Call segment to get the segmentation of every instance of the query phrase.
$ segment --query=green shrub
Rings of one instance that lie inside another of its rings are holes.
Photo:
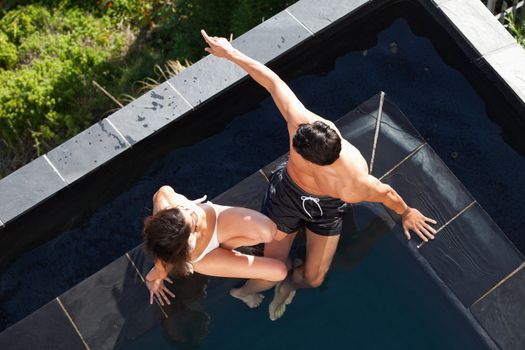
[[[506,27],[515,38],[519,44],[525,47],[525,18],[521,18],[517,16],[510,12],[506,17]]]
[[[8,69],[13,68],[17,61],[17,49],[15,44],[11,43],[7,35],[2,31],[0,31],[0,68]]]
[[[8,37],[18,43],[18,54],[15,61],[10,57],[9,66],[15,69],[0,71],[0,136],[9,147],[15,147],[19,139],[31,139],[37,155],[47,150],[53,145],[77,133],[92,123],[96,117],[88,113],[78,114],[77,98],[89,87],[90,82],[111,57],[120,54],[126,43],[125,35],[115,31],[107,18],[96,18],[78,9],[69,9],[61,12],[57,11],[50,12],[45,8],[32,5],[11,10],[0,21],[0,28],[7,33]]]
[[[199,0],[105,0],[93,1],[71,0],[5,0],[0,3],[0,178],[38,155],[57,145],[111,112],[117,105],[91,85],[94,79],[113,95],[128,100],[141,94],[155,83],[183,68],[188,61],[193,62],[205,55],[203,41],[198,31],[204,27],[210,34],[236,37],[294,2],[287,0],[223,0],[219,1]]]

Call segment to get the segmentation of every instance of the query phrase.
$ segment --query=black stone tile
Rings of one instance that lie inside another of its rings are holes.
[[[2,222],[6,223],[39,203],[67,185],[44,157],[40,157],[0,180],[0,218]]]
[[[235,64],[224,59],[208,55],[184,70],[169,80],[170,84],[194,107],[198,105],[232,85],[247,75],[242,69]]]
[[[374,134],[376,123],[377,113],[379,108],[380,98],[380,94],[374,96],[335,122],[336,125],[344,138],[359,150],[369,165],[372,153]]]
[[[191,105],[184,101],[182,97],[173,90],[166,81],[154,89],[141,96],[110,116],[108,118],[131,145],[149,136],[179,117],[192,109]]]
[[[68,291],[60,297],[63,304],[68,311],[88,345],[93,349],[111,349],[119,347],[136,338],[160,322],[162,316],[159,307],[155,304],[149,305],[149,294],[147,288],[126,256],[123,256]]]
[[[311,36],[310,32],[288,13],[286,11],[282,11],[234,40],[232,45],[247,55],[265,64],[281,55],[291,48],[302,42],[305,39]]]
[[[330,25],[332,23],[351,13],[370,0],[347,0],[343,1],[339,0],[326,0],[322,1],[310,0],[297,1],[297,2],[289,7],[287,10],[302,23],[314,33],[316,33]]]
[[[130,257],[135,265],[137,269],[144,278],[153,266],[154,262],[153,258],[149,255],[145,253],[143,244],[140,245],[129,251],[128,253]]]
[[[425,143],[425,140],[413,126],[399,108],[386,97],[383,106],[380,128],[378,137],[372,174],[379,178],[384,175],[420,146]]]
[[[69,184],[84,176],[129,147],[129,145],[108,122],[107,120],[102,120],[62,144],[49,152],[47,156],[51,162]]]
[[[274,161],[263,167],[261,170],[268,179],[270,179],[273,171],[277,168],[276,167],[287,161],[289,156],[289,152],[287,152],[287,153],[281,156]]]
[[[482,299],[471,307],[470,309],[476,318],[485,329],[490,336],[494,339],[501,349],[510,350],[520,350],[525,349],[525,276],[525,269],[523,265],[516,273],[511,276],[503,283]]]
[[[183,95],[194,107],[231,86],[247,75],[242,69],[235,64],[227,60],[208,55],[169,80],[173,87]],[[285,12],[281,12],[233,41],[234,46],[253,58],[265,63],[283,53],[303,40],[311,34]],[[205,44],[203,40],[203,49]]]
[[[259,211],[261,208],[263,198],[268,185],[268,182],[265,176],[259,171],[258,171],[237,184],[225,192],[216,197],[212,201],[215,203],[224,205],[244,207]]]
[[[421,247],[420,252],[429,262],[439,276],[467,307],[469,306],[523,262],[523,258],[506,236],[479,205],[475,204],[458,217],[437,234],[435,240]]]
[[[62,349],[67,350],[82,349],[86,349],[80,337],[58,303],[55,299],[14,325],[0,333],[0,349],[11,350],[44,349]]]
[[[372,170],[371,174],[379,178],[389,171],[412,152],[424,143],[424,139],[412,125],[406,117],[395,104],[385,97],[381,115],[381,120]],[[342,135],[353,145],[358,148],[370,167],[373,147],[375,130],[380,102],[380,95],[376,95],[336,122],[337,127],[340,129]]]
[[[433,150],[427,144],[410,158],[404,162],[392,172],[386,176],[382,181],[392,186],[406,202],[410,206],[419,210],[426,216],[432,218],[437,221],[436,229],[443,225],[474,201],[462,184],[453,174]],[[414,233],[412,237],[417,237]]]

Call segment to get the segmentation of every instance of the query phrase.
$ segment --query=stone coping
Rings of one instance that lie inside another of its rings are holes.
[[[398,223],[394,223],[390,233],[396,236],[427,272],[465,316],[465,321],[478,332],[481,339],[491,347],[496,348],[491,339],[504,348],[523,348],[525,341],[519,326],[501,327],[502,322],[513,325],[525,304],[523,284],[523,257],[414,128],[399,109],[381,93],[373,97],[336,122],[344,137],[359,148],[375,175],[393,186],[409,204],[438,221],[436,228],[438,232],[434,241],[425,244],[418,239],[406,240]],[[144,277],[152,265],[151,259],[145,255],[140,245],[21,321],[0,333],[0,345],[10,346],[20,334],[32,334],[21,343],[25,346],[36,344],[50,348],[65,343],[72,348],[111,348],[123,346],[168,317],[170,311],[157,305],[149,305]],[[285,159],[286,154],[213,199],[215,203],[259,209],[272,170]],[[48,332],[34,332],[35,327],[44,328],[45,318],[58,320]],[[393,213],[383,213],[392,217],[391,221],[400,219]]]
[[[105,119],[95,124],[51,151],[0,180],[0,197],[8,199],[0,201],[0,232],[13,221],[52,197],[58,192],[110,162],[122,152],[129,152],[135,144],[152,136],[158,131],[182,117],[190,115],[192,111],[245,78],[246,74],[232,63],[208,55],[173,78],[163,83]],[[463,47],[467,46],[477,53],[476,59],[483,61],[504,87],[522,103],[517,107],[525,110],[525,52],[479,0],[414,0],[439,13],[450,24],[448,30]],[[320,2],[312,0],[301,0],[234,40],[233,44],[247,54],[264,63],[272,62],[311,38],[327,30],[367,5],[381,6],[392,3],[397,0],[329,0]]]

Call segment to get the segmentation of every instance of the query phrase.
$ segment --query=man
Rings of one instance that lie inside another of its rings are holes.
[[[304,226],[306,230],[307,249],[305,263],[295,268],[292,276],[276,285],[274,298],[269,307],[270,318],[274,320],[282,316],[286,307],[292,300],[298,288],[318,287],[323,281],[333,259],[341,232],[343,211],[346,203],[380,202],[401,216],[405,236],[410,240],[410,231],[414,231],[424,242],[434,238],[435,230],[428,224],[437,222],[422,215],[417,209],[409,207],[393,188],[369,174],[368,166],[358,149],[342,138],[334,124],[306,109],[286,84],[269,68],[238,51],[224,38],[209,37],[203,29],[201,33],[209,47],[204,49],[213,55],[227,59],[238,65],[269,92],[287,123],[290,140],[290,156],[286,164],[273,173],[263,206],[263,213],[267,215],[276,223],[278,231],[273,241],[265,245],[264,255],[286,262],[294,239],[300,227]],[[260,280],[250,280],[241,288],[236,291],[236,297],[246,296],[246,300],[251,300],[262,291],[271,288],[276,283]],[[251,308],[259,304],[246,302]]]

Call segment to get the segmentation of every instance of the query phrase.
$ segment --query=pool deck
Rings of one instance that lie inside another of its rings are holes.
[[[42,208],[60,209],[61,215],[58,219],[76,217],[81,209],[71,196],[94,173],[112,165],[122,154],[129,154],[138,143],[145,142],[169,124],[186,117],[246,78],[246,74],[233,64],[208,55],[184,71],[100,122],[92,126],[45,155],[26,165],[0,181],[0,244],[2,251],[0,265],[4,265],[30,247],[34,241],[48,238],[52,227],[41,220]],[[418,132],[409,128],[416,146],[393,165],[380,157],[389,153],[378,146],[373,174],[395,187],[408,202],[437,219],[441,228],[438,239],[431,244],[409,244],[411,251],[421,255],[466,311],[471,314],[501,349],[517,349],[525,347],[525,337],[521,331],[525,326],[525,282],[523,258],[452,174],[438,181],[429,173],[412,172],[409,168],[431,166],[441,173],[449,171],[423,140],[418,144]],[[163,310],[145,305],[142,298],[145,294],[142,278],[148,267],[148,262],[137,248],[0,334],[0,347],[16,348],[11,339],[26,339],[20,345],[51,344],[68,348],[96,348],[120,345],[144,331],[161,317]],[[525,111],[525,52],[481,3],[477,0],[418,0],[442,25],[518,111]],[[234,45],[261,62],[271,63],[299,45],[318,36],[367,7],[379,7],[393,1],[383,0],[316,1],[302,0],[233,41]],[[266,179],[262,170],[215,200],[249,207],[256,203]],[[357,146],[370,141],[366,133],[360,138],[348,137]],[[426,177],[408,180],[399,173],[404,171]],[[448,191],[436,191],[429,183],[444,187]],[[104,307],[94,307],[95,296]],[[19,233],[34,231],[28,228],[36,228],[33,236]],[[99,321],[103,318],[108,327],[101,327]],[[137,323],[135,315],[140,315],[142,323]],[[419,186],[416,192],[409,184]]]

